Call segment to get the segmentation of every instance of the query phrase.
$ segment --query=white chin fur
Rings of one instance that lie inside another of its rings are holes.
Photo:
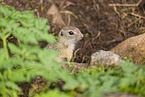
[[[72,46],[71,50],[72,48],[74,51],[76,40],[74,39],[70,40],[67,40],[68,46],[69,44],[71,48]]]

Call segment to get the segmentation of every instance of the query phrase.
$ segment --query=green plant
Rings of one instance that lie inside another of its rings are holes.
[[[57,89],[54,90],[49,91],[46,93],[41,93],[40,95],[36,95],[36,97],[72,97],[68,95],[62,92],[61,92]]]
[[[75,68],[72,73],[67,70],[63,69],[61,66],[62,63],[56,63],[55,59],[59,52],[51,49],[41,48],[37,45],[39,41],[45,41],[49,43],[55,43],[55,37],[47,32],[50,27],[46,24],[47,20],[42,18],[35,18],[32,11],[28,11],[20,12],[13,9],[7,6],[0,5],[0,38],[3,44],[3,45],[0,49],[0,96],[7,97],[18,97],[22,92],[20,88],[16,83],[26,82],[30,82],[32,78],[35,78],[36,76],[40,76],[44,78],[49,81],[48,88],[44,89],[39,95],[38,93],[34,96],[39,97],[45,97],[54,96],[69,97],[76,96],[81,97],[85,96],[90,97],[101,97],[107,93],[111,93],[121,91],[135,94],[145,96],[145,65],[136,65],[130,62],[122,63],[119,68],[110,68],[106,69],[101,67],[90,69],[84,69],[78,72],[74,72]],[[49,86],[52,82],[57,82],[59,78],[63,82],[62,89],[59,91],[57,86],[52,87],[55,89],[49,88]],[[16,38],[14,43],[8,41],[11,36]],[[35,95],[30,95],[33,96]]]
[[[0,48],[0,94],[4,97],[10,96],[12,97],[16,97],[21,91],[21,90],[16,83],[29,81],[36,76],[41,76],[51,81],[55,81],[57,80],[57,76],[55,74],[53,70],[61,68],[60,63],[55,62],[55,57],[57,56],[58,52],[51,49],[41,48],[38,46],[38,42],[43,40],[48,42],[49,43],[54,43],[56,38],[52,35],[47,33],[50,27],[46,24],[47,20],[42,18],[35,18],[31,11],[20,12],[13,9],[7,6],[4,6],[0,5],[0,38],[3,42],[3,46],[4,47]],[[12,36],[15,37],[20,41],[16,41],[17,45],[14,44],[10,42],[8,42],[8,38]]]
[[[97,68],[86,70],[84,70],[75,75],[75,80],[67,81],[65,82],[69,82],[64,86],[65,89],[69,89],[73,90],[75,89],[80,92],[83,92],[84,95],[91,97],[102,97],[104,94],[117,92],[122,91],[124,92],[136,94],[144,97],[145,95],[145,91],[144,93],[145,87],[145,66],[143,65],[136,65],[131,62],[125,62],[127,63],[123,63],[120,65],[120,69],[116,68],[109,68],[106,70],[103,69],[105,68]]]

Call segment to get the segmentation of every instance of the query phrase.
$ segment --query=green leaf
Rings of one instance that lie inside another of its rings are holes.
[[[45,29],[47,21],[47,19],[39,18],[40,19],[35,19],[35,27],[40,30],[41,30]],[[46,30],[49,30],[50,26],[47,26],[48,29]]]
[[[16,83],[9,81],[8,81],[5,83],[8,88],[21,92],[21,90],[16,84]]]
[[[29,81],[31,80],[27,80],[27,78],[26,74],[27,76],[26,71],[27,73],[26,69],[16,69],[18,70],[13,70],[9,72],[10,71],[5,72],[8,74],[8,78],[10,81],[17,82],[24,82]]]
[[[46,93],[42,93],[38,95],[34,96],[37,97],[73,97],[71,96],[70,96],[62,92],[61,92],[57,89],[49,91]]]
[[[9,69],[10,68],[16,68],[16,66],[21,66],[23,64],[23,60],[18,56],[15,56],[8,59],[9,60],[4,61],[1,68]]]
[[[21,54],[22,52],[22,50],[17,46],[11,43],[8,44],[8,45],[11,52],[11,53],[16,54]]]
[[[52,63],[56,62],[55,61],[56,56],[57,57],[59,52],[52,49],[50,49],[44,48],[43,50],[39,52],[38,56],[40,60],[40,62],[42,62],[44,64],[51,64],[54,65]]]
[[[124,62],[126,63],[121,63],[121,68],[122,68],[124,72],[129,73],[131,73],[137,70],[137,66],[135,65],[131,62]]]

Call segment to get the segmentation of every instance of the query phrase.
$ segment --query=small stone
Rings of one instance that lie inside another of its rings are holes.
[[[121,59],[120,56],[109,51],[99,50],[101,51],[96,52],[91,55],[91,61],[90,65],[100,65],[98,66],[103,65],[106,67],[107,65],[107,67],[110,66],[117,66],[121,63],[119,62],[123,62],[125,61]]]

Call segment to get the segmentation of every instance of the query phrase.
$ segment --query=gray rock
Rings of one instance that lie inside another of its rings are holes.
[[[120,56],[109,51],[99,50],[101,51],[96,52],[91,55],[91,61],[90,65],[104,65],[105,67],[108,66],[106,67],[111,66],[116,66],[117,64],[117,66],[121,63],[119,62],[123,62],[125,61],[121,59]]]

